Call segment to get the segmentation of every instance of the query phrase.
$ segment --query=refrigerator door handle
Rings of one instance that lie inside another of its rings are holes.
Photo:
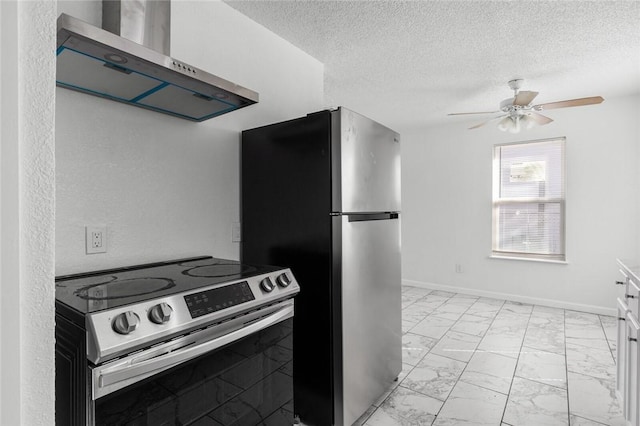
[[[398,219],[399,215],[397,212],[387,212],[381,213],[348,214],[348,221],[351,222],[364,221],[381,220]]]

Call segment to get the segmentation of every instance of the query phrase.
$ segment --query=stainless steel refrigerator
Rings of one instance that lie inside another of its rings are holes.
[[[390,387],[401,371],[400,161],[400,141],[397,132],[345,108],[316,112],[301,118],[244,131],[241,144],[241,262],[276,265],[291,268],[299,283],[301,290],[295,302],[293,357],[292,373],[294,380],[294,407],[290,407],[303,423],[314,426],[350,426]]]

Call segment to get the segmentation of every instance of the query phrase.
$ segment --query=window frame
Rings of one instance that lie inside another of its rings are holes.
[[[492,175],[493,179],[492,204],[492,237],[491,258],[508,258],[526,260],[544,261],[556,263],[566,263],[567,255],[566,232],[566,189],[567,185],[566,154],[566,137],[555,137],[551,138],[494,144],[493,151]],[[562,191],[563,197],[510,197],[500,198],[501,180],[502,167],[500,163],[500,153],[502,147],[540,143],[560,141],[561,149],[560,169],[562,180]],[[529,252],[498,250],[500,228],[499,223],[499,207],[505,205],[519,205],[523,204],[558,204],[560,208],[560,228],[558,236],[560,241],[560,254],[545,254]]]

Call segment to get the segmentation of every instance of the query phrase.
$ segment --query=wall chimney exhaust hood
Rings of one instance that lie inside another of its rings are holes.
[[[58,86],[195,121],[203,121],[259,102],[257,93],[170,57],[169,50],[170,2],[161,0],[103,0],[103,30],[62,13],[57,20],[57,61],[56,82]]]

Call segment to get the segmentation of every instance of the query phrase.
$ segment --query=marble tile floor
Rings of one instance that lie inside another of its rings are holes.
[[[625,425],[615,393],[615,318],[593,314],[405,286],[402,293],[403,313],[403,369],[398,381],[355,424],[359,426],[493,425],[497,426],[588,425]]]

